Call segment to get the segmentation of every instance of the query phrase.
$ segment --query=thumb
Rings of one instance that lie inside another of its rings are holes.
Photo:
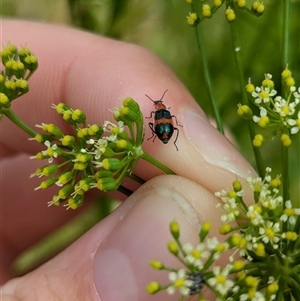
[[[180,224],[181,242],[197,244],[200,225],[205,219],[214,222],[213,236],[217,236],[216,230],[220,224],[220,212],[215,207],[217,200],[214,195],[196,183],[178,176],[159,176],[149,181],[139,189],[109,216],[98,224],[72,245],[50,261],[34,271],[20,278],[14,279],[3,286],[2,291],[3,301],[19,300],[99,300],[104,301],[121,300],[125,301],[140,300],[178,300],[178,295],[167,295],[166,291],[158,293],[155,298],[146,293],[145,286],[150,282],[154,280],[164,284],[168,284],[168,272],[154,270],[149,267],[149,260],[158,259],[166,265],[180,268],[180,262],[168,252],[166,245],[172,239],[169,229],[170,221],[175,220]]]

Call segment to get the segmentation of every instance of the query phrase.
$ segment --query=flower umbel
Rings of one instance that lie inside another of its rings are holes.
[[[51,205],[59,205],[65,201],[67,208],[76,209],[83,203],[85,193],[90,190],[95,188],[103,191],[110,191],[118,189],[126,176],[130,176],[135,166],[138,159],[143,155],[142,146],[144,136],[143,117],[138,104],[131,98],[126,98],[123,102],[123,106],[119,108],[114,108],[114,116],[117,122],[116,124],[109,121],[105,121],[103,127],[96,124],[86,125],[86,115],[79,109],[74,109],[62,103],[52,106],[65,122],[69,123],[74,129],[73,135],[65,135],[61,129],[53,124],[46,124],[36,125],[45,133],[36,135],[34,140],[45,145],[47,148],[31,158],[38,159],[47,159],[49,164],[36,171],[32,176],[45,177],[51,177],[42,182],[36,189],[45,189],[56,184],[59,188],[58,192],[48,204]],[[60,159],[61,163],[53,164],[56,159]],[[124,129],[128,128],[128,132]]]
[[[271,177],[271,169],[267,167],[265,178],[248,178],[247,183],[253,194],[253,204],[247,207],[244,201],[242,184],[236,180],[232,183],[233,189],[223,190],[215,194],[223,201],[223,209],[218,206],[224,213],[221,220],[226,222],[220,227],[220,234],[228,235],[224,243],[220,242],[216,237],[209,238],[209,228],[207,222],[203,223],[199,235],[199,244],[195,246],[189,244],[180,244],[179,226],[176,221],[171,221],[170,228],[174,241],[169,243],[169,250],[179,261],[182,267],[178,268],[169,267],[154,259],[150,264],[152,268],[169,272],[170,283],[165,285],[156,283],[160,289],[154,290],[148,284],[147,291],[152,294],[165,290],[170,294],[179,291],[181,295],[180,301],[184,300],[188,295],[198,294],[198,300],[206,300],[203,289],[204,285],[215,296],[215,300],[229,301],[242,300],[259,300],[263,301],[280,300],[298,300],[300,289],[300,241],[299,237],[300,223],[300,208],[294,208],[291,201],[283,202],[278,189],[281,183],[279,176]],[[231,250],[230,263],[223,266],[215,262],[226,250]],[[233,208],[235,213],[228,215],[228,214]],[[285,298],[280,295],[285,290]],[[236,260],[236,255],[241,256]]]

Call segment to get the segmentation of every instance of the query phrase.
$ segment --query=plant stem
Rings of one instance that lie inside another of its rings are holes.
[[[282,176],[282,180],[283,196],[283,200],[285,204],[285,201],[290,200],[290,194],[289,175],[289,156],[288,147],[286,147],[282,145],[281,148],[281,153],[282,173],[281,171]]]
[[[241,45],[237,32],[236,25],[236,21],[233,21],[229,23],[230,25],[234,55],[236,65],[238,73],[239,80],[241,92],[242,92],[242,101],[244,105],[249,105],[248,96],[245,88],[246,84],[244,76],[244,71],[243,62],[241,54]],[[264,178],[265,169],[263,163],[263,162],[259,148],[257,148],[251,143],[255,158],[257,170],[260,177]],[[255,134],[255,133],[252,121],[248,121],[248,128],[250,136],[251,141],[253,141]]]
[[[8,110],[4,110],[3,113],[4,114],[14,123],[20,128],[30,135],[31,137],[35,137],[37,134],[38,133],[34,130],[19,118],[11,109],[6,109]]]
[[[163,171],[167,174],[176,174],[173,171],[160,162],[158,161],[154,158],[145,152],[143,150],[143,154],[141,155],[141,159],[142,158],[147,161],[154,165]]]
[[[282,54],[282,62],[281,71],[285,69],[287,64],[289,63],[289,36],[290,8],[290,0],[283,0],[283,12],[282,17],[283,15],[282,26],[283,24],[282,33],[282,43],[283,47]]]
[[[219,130],[224,135],[224,131],[222,122],[220,114],[218,109],[216,100],[213,91],[211,79],[209,72],[208,63],[204,47],[204,44],[201,29],[200,31],[200,26],[195,27],[195,33],[197,46],[199,50],[202,63],[204,80],[211,106],[212,112],[216,121],[218,131]]]

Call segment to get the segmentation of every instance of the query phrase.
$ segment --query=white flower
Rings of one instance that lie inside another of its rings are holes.
[[[256,98],[255,101],[256,104],[260,104],[262,102],[267,103],[270,101],[270,97],[272,97],[277,94],[277,90],[276,92],[273,88],[270,92],[270,88],[268,87],[256,87],[255,91],[254,92],[253,91],[251,95]]]
[[[254,115],[253,118],[252,116],[254,122],[258,123],[261,119],[263,117],[267,116],[267,110],[265,108],[261,107],[260,108],[260,117]]]
[[[192,244],[188,243],[183,245],[183,249],[187,255],[185,258],[188,263],[193,265],[199,269],[200,269],[204,266],[203,265],[202,259],[208,258],[210,254],[210,252],[206,249],[206,245],[203,243],[199,243],[195,248]]]
[[[291,126],[293,127],[290,129],[291,134],[297,134],[300,129],[300,110],[297,115],[297,119],[289,119],[288,118],[287,123]]]
[[[278,243],[280,239],[277,233],[280,232],[280,224],[279,222],[275,223],[268,221],[267,222],[267,223],[261,227],[259,229],[259,233],[261,236],[261,240],[266,244],[270,242],[273,246],[274,248],[278,248],[277,242]]]
[[[290,116],[294,114],[295,112],[295,108],[297,104],[296,102],[292,102],[290,103],[284,99],[280,96],[276,96],[274,100],[274,111],[278,113],[281,117]]]
[[[227,266],[221,270],[221,267],[217,266],[213,267],[213,271],[214,277],[208,279],[207,281],[209,284],[210,285],[215,287],[215,288],[220,294],[225,295],[228,293],[231,288],[235,285],[234,281],[227,279],[227,277],[231,269],[231,265],[229,265]]]
[[[288,221],[292,224],[294,224],[296,223],[296,219],[295,215],[300,215],[300,208],[293,208],[291,201],[290,200],[285,202],[285,208],[283,212],[283,215],[281,215],[280,220],[285,222]]]
[[[166,290],[168,294],[172,294],[177,290],[179,290],[182,295],[185,296],[189,295],[190,291],[189,287],[193,284],[193,281],[187,279],[186,276],[186,272],[184,269],[180,269],[177,273],[175,272],[170,272],[169,275],[169,279],[172,283]]]
[[[45,156],[49,156],[48,162],[51,163],[53,162],[53,158],[57,158],[58,154],[56,150],[58,149],[57,145],[55,144],[54,143],[51,147],[51,142],[47,140],[48,141],[45,141],[44,145],[47,146],[47,150],[41,152]]]

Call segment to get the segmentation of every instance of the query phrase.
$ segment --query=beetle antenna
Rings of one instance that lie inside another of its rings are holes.
[[[163,98],[168,90],[168,88],[163,94],[160,100],[158,101],[162,101]]]
[[[168,90],[168,88],[163,94],[160,100],[157,100],[155,101],[152,99],[146,94],[144,95],[147,97],[155,104],[159,102],[162,102],[162,98],[163,99],[165,95]]]
[[[145,94],[145,96],[149,98],[154,104],[155,102],[155,101],[149,97],[149,96]]]

